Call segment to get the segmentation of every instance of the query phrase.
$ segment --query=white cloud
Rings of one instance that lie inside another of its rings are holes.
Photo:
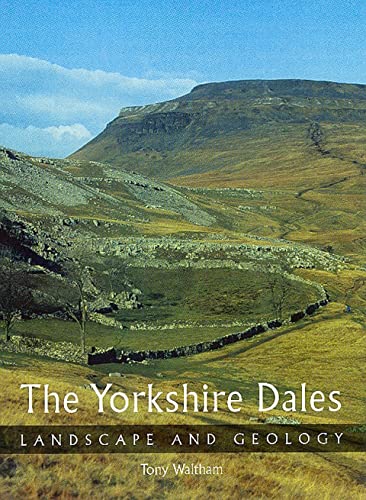
[[[190,78],[167,78],[149,79],[124,76],[116,72],[107,72],[100,70],[89,70],[81,68],[77,68],[71,69],[36,58],[14,54],[0,54],[0,67],[10,69],[19,76],[20,73],[32,71],[52,73],[74,81],[78,81],[89,86],[101,87],[105,85],[110,85],[117,86],[125,91],[146,91],[153,92],[160,91],[171,94],[175,96],[180,92],[186,92],[198,83]]]
[[[0,123],[0,144],[11,148],[17,150],[37,156],[49,156],[54,157],[67,155],[70,150],[73,151],[80,147],[93,137],[90,131],[83,125],[79,123],[41,128],[30,125],[26,127],[17,127],[7,123]]]
[[[62,140],[66,137],[69,136],[72,138],[83,140],[91,139],[91,134],[87,128],[81,124],[74,124],[72,125],[66,125],[68,126],[61,125],[57,127],[53,126],[42,129],[49,133],[53,136],[55,140]]]
[[[0,121],[3,133],[9,126],[13,126],[16,140],[34,135],[34,141],[36,145],[41,133],[49,141],[56,141],[49,129],[53,127],[63,130],[59,127],[81,125],[92,135],[99,133],[109,121],[116,117],[121,107],[146,104],[171,99],[188,92],[198,83],[192,78],[163,77],[155,79],[128,77],[116,72],[78,68],[71,69],[36,58],[14,54],[0,54]],[[64,133],[56,137],[62,137],[62,141],[57,139],[55,145],[50,142],[44,143],[42,150],[51,152],[60,156],[70,154],[73,150],[73,141],[77,139],[74,134]],[[26,150],[29,143],[29,139],[20,149]],[[65,146],[68,138],[69,149]],[[77,140],[82,141],[81,135]]]
[[[97,119],[102,120],[109,114],[114,116],[116,113],[116,104],[108,106],[104,103],[93,102],[89,100],[83,100],[65,95],[32,95],[16,96],[15,103],[19,108],[35,115],[40,114],[49,119],[63,120],[72,120],[76,118]]]

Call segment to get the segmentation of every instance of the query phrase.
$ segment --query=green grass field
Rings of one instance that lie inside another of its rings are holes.
[[[211,340],[233,332],[241,331],[244,327],[202,327],[180,328],[161,330],[157,329],[141,330],[123,330],[94,323],[90,321],[87,326],[86,342],[89,347],[94,346],[102,348],[107,348],[112,346],[124,349],[139,350],[153,350],[166,349],[178,346],[192,344],[207,340]],[[80,336],[79,330],[76,324],[71,321],[65,321],[49,319],[50,320],[29,320],[17,323],[11,333],[17,335],[33,337],[56,342],[66,341],[78,345]]]

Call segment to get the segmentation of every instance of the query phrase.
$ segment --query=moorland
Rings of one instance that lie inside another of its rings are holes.
[[[186,96],[164,103],[124,109],[105,131],[67,159],[36,158],[2,147],[0,154],[1,253],[3,262],[13,264],[13,272],[26,276],[33,293],[22,319],[13,324],[10,340],[0,342],[0,372],[5,389],[1,393],[1,425],[50,423],[51,415],[27,415],[25,401],[16,396],[19,384],[31,381],[67,390],[78,386],[84,393],[83,410],[74,415],[52,416],[52,423],[95,424],[95,409],[85,385],[92,375],[103,385],[110,379],[108,373],[121,373],[113,382],[124,390],[137,390],[151,380],[165,391],[184,381],[198,387],[204,382],[219,390],[236,390],[239,386],[247,395],[246,411],[238,418],[244,423],[259,417],[256,405],[256,383],[262,379],[298,392],[300,383],[306,382],[310,390],[342,391],[342,411],[291,415],[306,423],[364,423],[366,414],[364,381],[366,281],[365,254],[366,86],[295,80],[230,82],[201,85]],[[15,474],[5,474],[0,484],[0,497],[59,498],[162,498],[173,494],[175,498],[231,496],[235,498],[363,498],[365,474],[363,454],[264,454],[215,456],[227,473],[221,478],[181,477],[147,482],[138,471],[142,456],[49,456],[15,457]],[[81,281],[89,316],[85,332],[85,348],[164,349],[214,339],[276,317],[284,321],[281,327],[217,350],[186,357],[135,363],[88,366],[78,359],[55,359],[53,348],[44,355],[8,348],[27,339],[50,340],[56,352],[63,341],[80,349],[80,327],[76,320]],[[209,421],[197,415],[151,416],[150,423],[233,423],[233,416],[222,412]],[[326,290],[331,303],[293,325],[284,320],[293,312],[318,299],[320,286]],[[143,423],[146,415],[124,414],[124,422]],[[189,458],[167,455],[153,460],[162,464]],[[98,423],[120,423],[117,416],[98,417]],[[211,456],[199,456],[201,463],[210,463]],[[285,415],[278,409],[270,414],[276,417]]]

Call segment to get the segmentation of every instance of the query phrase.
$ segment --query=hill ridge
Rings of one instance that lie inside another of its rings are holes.
[[[198,85],[188,94],[169,101],[148,105],[123,108],[117,117],[108,124],[104,131],[70,157],[74,159],[106,162],[114,168],[137,171],[150,177],[169,181],[179,185],[211,186],[215,172],[215,187],[226,187],[229,178],[234,179],[232,187],[257,187],[262,185],[244,182],[252,176],[248,168],[251,163],[258,165],[265,163],[270,170],[281,171],[287,160],[288,152],[293,151],[294,156],[301,156],[296,164],[313,162],[313,143],[309,137],[309,129],[315,122],[325,133],[323,141],[330,139],[342,144],[345,130],[356,128],[349,138],[358,136],[366,120],[366,85],[302,80],[240,80],[231,82],[209,83]],[[355,151],[347,152],[347,157],[352,158],[360,164],[365,163],[358,145]],[[206,179],[208,172],[212,172],[211,178]],[[343,155],[336,153],[337,159]]]

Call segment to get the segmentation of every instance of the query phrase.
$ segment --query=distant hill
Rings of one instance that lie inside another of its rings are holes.
[[[345,175],[345,160],[356,162],[347,166],[346,172],[351,174],[356,164],[362,168],[365,161],[362,144],[366,137],[366,86],[362,85],[302,80],[249,80],[198,85],[189,94],[174,100],[153,105],[131,107],[122,109],[119,116],[109,124],[103,132],[70,157],[74,159],[100,161],[160,179],[167,179],[176,184],[189,186],[244,187],[270,186],[273,179],[282,186],[286,183],[305,188],[313,183],[316,179],[333,181]],[[330,172],[329,159],[334,159]]]

